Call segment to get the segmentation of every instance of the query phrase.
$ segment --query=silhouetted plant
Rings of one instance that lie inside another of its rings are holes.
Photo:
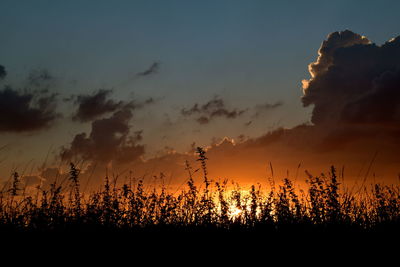
[[[78,218],[79,218],[81,211],[81,198],[80,191],[79,176],[79,172],[78,170],[73,163],[70,163],[70,180],[72,183],[71,188],[72,186],[72,188],[71,192],[72,196],[70,196],[72,203],[73,212],[75,212]]]
[[[160,188],[154,186],[146,191],[143,179],[118,186],[116,176],[111,183],[107,175],[104,180],[104,184],[99,191],[90,193],[86,197],[80,192],[79,171],[71,162],[68,179],[70,183],[69,190],[63,191],[62,183],[53,182],[47,191],[43,186],[38,186],[35,194],[19,194],[21,180],[18,174],[14,173],[11,180],[0,195],[0,229],[51,230],[67,229],[71,227],[101,229],[142,229],[154,227],[161,229],[203,229],[207,228],[226,229],[254,229],[266,231],[279,231],[293,227],[311,229],[334,229],[340,225],[361,230],[386,229],[388,225],[400,226],[400,186],[376,184],[371,188],[364,186],[356,195],[341,187],[337,177],[336,169],[332,166],[328,175],[314,176],[307,172],[307,190],[297,189],[289,178],[283,179],[281,183],[276,185],[274,181],[270,179],[270,189],[264,191],[261,186],[250,186],[249,190],[245,190],[236,184],[233,188],[228,188],[228,180],[213,182],[208,177],[206,152],[198,147],[198,159],[203,175],[202,185],[196,185],[194,177],[195,171],[186,161],[187,180],[184,187],[175,193],[166,187],[162,175],[155,177],[162,183]]]

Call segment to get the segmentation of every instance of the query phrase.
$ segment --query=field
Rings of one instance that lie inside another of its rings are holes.
[[[371,186],[361,185],[356,188],[347,188],[341,185],[336,169],[332,166],[327,174],[316,177],[308,173],[306,189],[299,189],[287,178],[277,182],[271,178],[269,190],[253,185],[248,190],[237,187],[230,189],[227,181],[212,182],[207,171],[207,160],[205,151],[198,147],[198,159],[203,180],[201,184],[195,184],[193,177],[193,168],[187,163],[186,169],[188,177],[186,184],[176,192],[172,192],[162,185],[149,187],[142,180],[130,181],[119,186],[115,180],[105,177],[102,189],[88,194],[81,192],[79,170],[71,162],[68,181],[63,186],[54,182],[49,189],[37,188],[35,194],[26,194],[22,186],[18,173],[14,173],[12,179],[3,188],[0,198],[0,233],[47,232],[98,232],[161,233],[216,232],[223,233],[246,232],[273,234],[290,232],[321,233],[335,233],[394,232],[398,231],[400,220],[400,187],[396,185],[388,185],[376,184]]]

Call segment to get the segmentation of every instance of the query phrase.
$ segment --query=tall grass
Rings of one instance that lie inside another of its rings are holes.
[[[248,190],[244,190],[237,185],[229,190],[228,180],[213,182],[209,179],[206,152],[198,147],[198,159],[203,178],[202,184],[196,184],[193,177],[195,171],[186,161],[187,180],[186,185],[177,192],[172,192],[163,185],[161,189],[153,188],[146,190],[143,180],[118,186],[106,176],[101,190],[85,195],[81,193],[78,169],[71,162],[69,176],[69,185],[64,187],[54,182],[49,189],[37,188],[37,195],[24,194],[20,188],[20,176],[15,172],[9,186],[0,192],[0,230],[42,230],[46,231],[72,229],[114,229],[118,230],[165,229],[190,230],[203,229],[214,229],[229,230],[234,229],[272,231],[278,231],[288,229],[320,229],[324,230],[353,229],[364,231],[371,231],[400,225],[400,186],[376,184],[370,188],[364,187],[356,193],[352,193],[342,187],[338,180],[336,169],[332,167],[327,175],[315,176],[307,174],[307,189],[296,188],[291,180],[285,177],[278,186],[272,180],[269,190],[262,190],[261,186],[251,186]]]

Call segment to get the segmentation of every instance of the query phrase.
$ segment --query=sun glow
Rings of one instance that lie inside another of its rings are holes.
[[[235,218],[239,217],[243,212],[243,210],[233,205],[232,205],[229,210],[230,217],[234,219]]]

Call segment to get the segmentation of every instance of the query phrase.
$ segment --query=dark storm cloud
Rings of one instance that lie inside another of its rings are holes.
[[[122,101],[117,102],[111,99],[107,99],[112,92],[112,90],[100,90],[90,95],[78,95],[74,103],[78,105],[77,113],[72,118],[81,122],[85,122],[90,121],[97,118],[102,115],[116,111],[119,108],[123,105]]]
[[[5,67],[2,65],[0,65],[0,81],[4,79],[7,75],[7,73]]]
[[[129,121],[133,116],[132,109],[126,106],[116,112],[110,117],[96,120],[92,122],[91,132],[87,137],[86,133],[82,133],[75,136],[69,148],[64,148],[62,152],[62,157],[65,159],[75,157],[79,157],[86,160],[105,162],[116,161],[114,162],[120,163],[131,162],[139,158],[144,152],[144,146],[135,144],[142,139],[140,131],[130,135],[130,128]]]
[[[229,119],[234,119],[242,115],[246,110],[232,109],[231,110],[227,109],[225,105],[224,100],[218,97],[213,98],[213,99],[202,105],[196,103],[189,109],[182,109],[181,114],[186,117],[194,115],[198,116],[196,119],[197,122],[201,124],[205,124],[209,123],[212,119],[217,117],[221,117]]]
[[[48,127],[59,115],[55,112],[56,106],[56,94],[47,94],[43,92],[20,92],[15,90],[10,87],[6,87],[0,91],[0,131],[7,132],[24,132],[38,130]]]
[[[367,124],[387,126],[394,125],[399,125],[400,121],[400,69],[385,72],[374,80],[371,90],[370,90],[353,101],[347,103],[343,110],[341,119],[345,120],[347,122],[358,124]]]
[[[147,76],[157,73],[159,69],[160,65],[160,63],[158,62],[154,62],[148,69],[142,72],[138,73],[137,72],[137,76]]]
[[[312,78],[307,81],[303,81],[304,95],[302,99],[304,106],[314,105],[311,121],[316,125],[338,124],[363,125],[368,125],[377,129],[383,125],[395,127],[399,127],[400,116],[400,38],[398,37],[380,46],[372,43],[366,38],[347,30],[343,32],[336,32],[329,35],[320,48],[317,62],[310,64],[309,68]]]

